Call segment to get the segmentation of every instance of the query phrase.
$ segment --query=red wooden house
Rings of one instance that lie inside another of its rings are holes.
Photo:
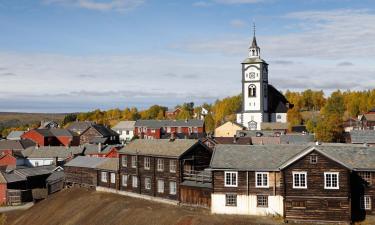
[[[33,129],[26,132],[20,137],[23,139],[27,139],[31,140],[40,146],[78,146],[79,144],[79,136],[73,132],[66,129],[53,128],[51,129]]]

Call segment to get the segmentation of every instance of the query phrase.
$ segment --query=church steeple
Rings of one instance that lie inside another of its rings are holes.
[[[249,46],[249,58],[260,58],[260,49],[257,44],[256,37],[256,33],[255,35],[256,29],[255,24],[253,24],[253,40],[251,46]]]

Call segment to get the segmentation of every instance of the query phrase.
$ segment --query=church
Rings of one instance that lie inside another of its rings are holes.
[[[260,56],[260,49],[257,43],[255,32],[255,27],[254,30],[254,34],[252,42],[249,47],[248,56],[242,63],[242,111],[237,114],[237,123],[242,125],[250,130],[261,130],[261,124],[264,122],[270,123],[274,122],[285,123],[287,122],[287,110],[293,106],[287,100],[281,92],[280,92],[274,87],[268,83],[268,64]]]

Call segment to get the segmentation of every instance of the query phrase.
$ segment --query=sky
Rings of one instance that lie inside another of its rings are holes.
[[[256,35],[262,58],[269,63],[269,79],[271,84],[281,91],[291,90],[298,91],[308,89],[323,90],[327,95],[335,90],[362,90],[375,88],[375,1],[369,0],[172,0],[0,0],[0,111],[37,112],[74,112],[101,109],[133,107],[145,108],[155,104],[171,107],[184,102],[211,103],[220,98],[241,93],[241,63],[247,56],[248,47],[253,36],[252,23],[256,23]]]

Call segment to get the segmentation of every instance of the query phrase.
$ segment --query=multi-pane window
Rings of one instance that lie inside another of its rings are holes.
[[[176,168],[177,162],[176,160],[170,160],[169,163],[170,161],[169,168],[171,173],[175,173],[176,172]]]
[[[174,181],[170,181],[169,184],[169,193],[172,195],[176,195],[177,187],[176,186],[176,182]]]
[[[248,97],[256,97],[256,86],[254,84],[250,84],[252,85],[249,85],[248,90]]]
[[[147,177],[146,177],[144,181],[145,182],[144,186],[145,184],[145,189],[148,190],[152,189],[151,188],[151,178]]]
[[[227,187],[237,187],[237,180],[238,172],[226,172],[224,173],[225,177],[225,182],[224,186]]]
[[[132,186],[133,188],[137,188],[138,186],[138,177],[136,176],[132,176]]]
[[[127,167],[127,161],[128,163],[127,158],[127,157],[128,156],[124,155],[120,158],[122,159],[121,162],[121,163],[123,167]]]
[[[361,209],[366,210],[371,210],[371,196],[365,196],[367,195],[363,196],[362,196],[360,200]]]
[[[291,203],[293,208],[306,208],[306,201],[294,201],[293,199],[292,203]]]
[[[127,187],[128,179],[128,175],[122,175],[122,186]]]
[[[256,180],[256,184],[255,182],[256,187],[261,188],[268,188],[269,186],[269,173],[267,172],[256,172],[255,174]]]
[[[310,164],[317,164],[318,160],[318,155],[313,154],[315,155],[310,155]]]
[[[103,182],[107,182],[107,172],[101,172],[101,181]]]
[[[158,193],[164,193],[164,181],[162,180],[157,180],[157,189]]]
[[[225,202],[226,206],[237,206],[237,195],[235,194],[226,194],[225,197]]]
[[[257,207],[268,207],[268,196],[266,195],[257,195]]]
[[[150,157],[145,157],[144,160],[144,169],[146,170],[150,170],[150,160],[151,162]]]
[[[307,188],[307,173],[305,172],[293,172],[293,188],[300,189],[298,188],[303,189]]]
[[[367,184],[371,185],[372,181],[371,181],[372,179],[371,172],[359,172],[360,177],[365,181],[367,182]]]
[[[137,156],[132,156],[131,158],[131,162],[132,168],[136,168],[137,166]]]
[[[110,180],[112,184],[115,184],[116,182],[115,183],[116,179],[115,173],[110,173]]]
[[[157,159],[157,171],[164,171],[164,160],[162,159]]]
[[[339,189],[339,173],[337,172],[325,172],[324,175],[324,188],[327,189]]]

